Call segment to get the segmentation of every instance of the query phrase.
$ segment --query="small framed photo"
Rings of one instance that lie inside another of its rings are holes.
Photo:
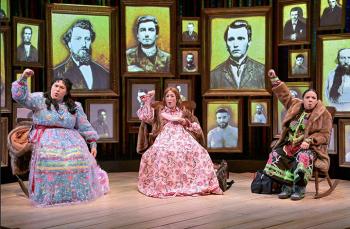
[[[202,41],[202,45],[204,52],[200,53],[203,55],[202,67],[203,79],[202,95],[207,96],[215,96],[219,97],[226,96],[270,96],[270,88],[267,87],[266,70],[271,68],[272,52],[271,46],[272,23],[272,8],[269,6],[261,7],[250,7],[243,10],[239,8],[203,9],[201,22],[202,20],[204,27]],[[237,47],[236,41],[241,42]]]
[[[288,68],[288,78],[310,78],[310,49],[301,49],[299,50],[289,50],[289,54],[288,55],[289,59]]]
[[[115,99],[86,99],[86,105],[85,109],[87,113],[88,120],[89,120],[92,126],[97,132],[101,138],[96,142],[111,143],[119,142],[119,100]]]
[[[279,26],[278,24],[279,32],[279,45],[287,45],[306,44],[310,44],[310,20],[311,16],[310,11],[310,2],[307,0],[279,0],[278,3],[278,20]]]
[[[141,107],[142,103],[140,97],[147,94],[150,90],[155,90],[155,95],[154,100],[158,100],[161,98],[161,94],[160,79],[128,79],[127,84],[127,121],[130,122],[140,122],[140,121],[137,115],[137,110]]]
[[[203,126],[204,136],[206,136],[207,148],[208,152],[236,153],[241,153],[243,150],[243,120],[242,99],[218,100],[211,99],[203,100],[204,113],[203,120],[204,125]]]
[[[181,50],[181,62],[180,60],[181,65],[180,69],[180,74],[185,75],[196,75],[200,74],[200,68],[199,64],[200,62],[200,49],[198,48],[184,48],[182,49]]]
[[[27,80],[29,92],[35,92],[35,77],[28,77]],[[15,70],[14,73],[16,81],[17,80],[20,78],[23,72],[24,71],[19,70]]]
[[[317,75],[316,79],[318,91],[320,92],[321,98],[325,106],[332,106],[336,108],[336,117],[349,117],[350,113],[350,85],[348,82],[349,75],[348,70],[350,55],[350,34],[333,34],[331,35],[321,35],[317,37],[317,48],[318,52],[317,59]]]
[[[173,87],[178,89],[182,101],[189,101],[193,100],[193,91],[192,80],[188,79],[166,79],[164,85],[165,88],[169,87]]]
[[[318,20],[319,30],[326,30],[343,29],[345,25],[346,5],[346,0],[320,0],[315,2],[319,3],[317,5],[317,6],[319,10]]]
[[[13,46],[13,50],[15,50],[13,57],[13,64],[19,66],[23,66],[44,67],[44,20],[39,20],[26,18],[14,17],[13,38],[14,39]]]
[[[271,122],[270,117],[271,117],[270,113],[271,109],[271,103],[269,99],[249,99],[248,104],[249,123],[247,124],[250,126],[270,126]]]
[[[181,44],[191,44],[189,45],[198,44],[199,46],[200,42],[200,18],[196,17],[182,17],[181,20],[181,40],[180,38]]]
[[[10,0],[1,0],[0,3],[0,21],[9,22],[10,20]]]
[[[282,130],[282,120],[283,120],[285,116],[287,111],[283,106],[282,104],[274,94],[273,99],[273,123],[277,125],[273,125],[273,134],[275,138],[279,138],[280,135]],[[292,96],[296,98],[302,99],[302,95],[304,91],[312,87],[312,82],[286,82],[286,86],[287,85]]]
[[[10,72],[11,72],[10,67],[10,53],[11,49],[9,45],[10,44],[9,42],[11,38],[10,36],[9,27],[7,26],[1,26],[0,31],[0,90],[1,94],[0,99],[0,113],[10,113],[11,111],[12,106],[11,101],[11,77],[12,79]]]
[[[119,27],[116,23],[116,8],[104,6],[64,4],[48,4],[46,13],[47,25],[47,48],[48,78],[47,83],[49,86],[53,79],[62,77],[67,78],[73,83],[72,90],[72,95],[78,97],[82,97],[94,95],[103,96],[117,96],[119,87],[118,74],[119,70],[118,59],[118,35]]]
[[[176,2],[173,0],[154,0],[150,1],[130,0],[122,0],[121,7],[122,40],[121,45],[122,49],[121,53],[123,53],[121,61],[122,73],[124,77],[175,77],[176,47],[176,23],[175,18],[176,12]]]
[[[338,125],[339,131],[339,166],[342,167],[346,167],[350,168],[350,119],[339,119]]]
[[[337,135],[338,135],[337,130],[337,124],[333,124],[332,131],[331,129],[330,141],[328,147],[328,154],[337,154],[337,144],[338,140]]]
[[[18,123],[22,121],[32,121],[33,117],[33,111],[29,109],[24,107],[17,103],[13,103],[13,114],[12,118],[13,122],[13,126],[14,128],[17,124]]]
[[[1,117],[0,120],[0,136],[1,142],[0,140],[1,158],[1,167],[5,167],[8,166],[8,150],[7,145],[8,127],[8,118],[6,117]]]

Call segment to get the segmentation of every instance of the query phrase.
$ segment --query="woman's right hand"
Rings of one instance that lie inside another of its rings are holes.
[[[269,79],[272,79],[277,77],[277,76],[274,70],[272,69],[269,70],[267,75]]]
[[[30,69],[25,69],[23,73],[22,74],[23,77],[28,78],[32,76],[34,76],[34,71]]]
[[[145,95],[140,97],[141,101],[144,102],[149,101],[155,96],[155,92],[156,91],[152,90],[150,91]]]

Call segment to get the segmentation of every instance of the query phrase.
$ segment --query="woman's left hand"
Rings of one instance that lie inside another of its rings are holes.
[[[304,141],[303,141],[300,147],[303,149],[309,149],[310,144]]]
[[[91,151],[91,153],[95,158],[97,154],[97,149],[96,148],[92,148]]]
[[[185,126],[187,126],[188,123],[187,123],[186,119],[182,118],[179,118],[178,122],[182,125]]]

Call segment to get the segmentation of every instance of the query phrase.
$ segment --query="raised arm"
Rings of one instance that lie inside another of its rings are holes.
[[[293,98],[293,97],[290,92],[289,89],[285,83],[280,80],[273,69],[270,69],[268,72],[268,78],[270,79],[272,86],[272,90],[284,107],[287,109],[293,104],[294,100],[298,100],[297,98]]]
[[[11,90],[12,94],[12,98],[17,102],[28,109],[35,110],[40,103],[39,102],[43,97],[42,98],[42,93],[35,93],[31,94],[28,89],[28,87],[27,78],[30,77],[34,76],[34,72],[30,69],[26,69],[20,78],[12,83],[12,87]]]
[[[151,103],[152,99],[153,98],[155,93],[154,91],[150,91],[145,95],[141,97],[142,104],[138,111],[137,110],[137,115],[141,121],[143,121],[149,124],[153,122],[154,116],[154,108],[151,107]]]

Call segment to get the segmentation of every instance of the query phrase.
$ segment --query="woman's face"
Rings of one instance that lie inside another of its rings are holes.
[[[65,85],[62,80],[59,80],[54,83],[51,88],[51,98],[58,101],[63,100],[63,99],[66,94],[67,90]]]
[[[307,110],[311,110],[316,106],[317,102],[317,95],[314,91],[311,91],[307,92],[304,96],[303,100],[304,108]]]
[[[165,94],[165,98],[166,106],[170,108],[174,108],[176,106],[176,102],[177,102],[175,93],[171,92],[173,91],[168,91],[166,95]]]

